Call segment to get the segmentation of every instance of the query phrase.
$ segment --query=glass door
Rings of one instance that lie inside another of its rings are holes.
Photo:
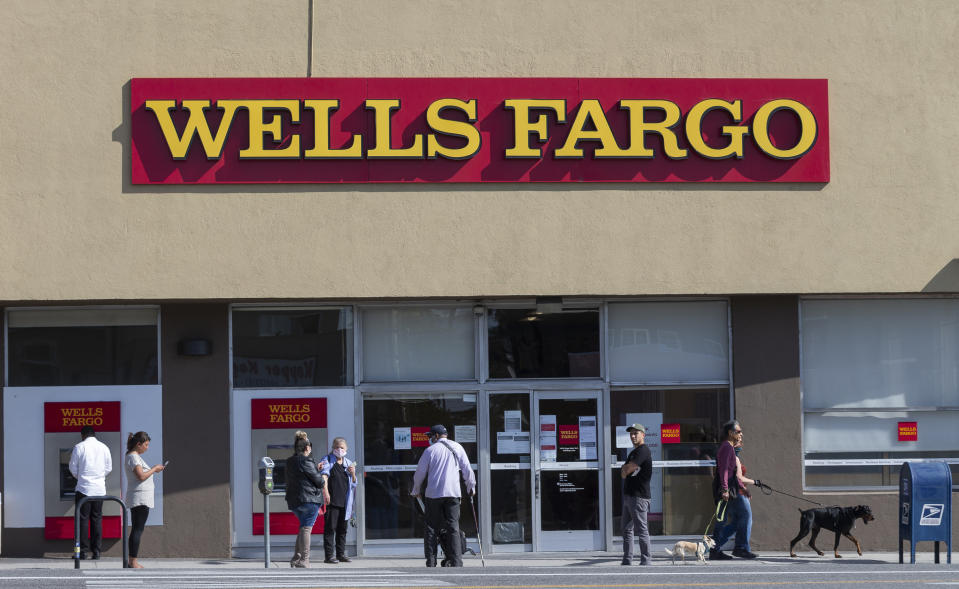
[[[531,433],[531,399],[528,391],[516,392],[489,392],[489,413],[490,483],[491,543],[494,550],[498,552],[522,551],[531,550],[533,541]]]
[[[534,547],[536,551],[599,550],[603,548],[603,541],[601,499],[604,495],[600,476],[599,457],[603,450],[598,430],[600,410],[598,392],[534,392],[533,431],[534,435],[532,463],[534,483]]]

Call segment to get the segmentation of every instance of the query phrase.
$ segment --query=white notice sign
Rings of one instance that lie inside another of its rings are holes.
[[[593,460],[597,460],[597,437],[596,416],[579,416],[579,434],[580,454],[579,459],[584,461]]]
[[[504,412],[504,431],[508,432],[521,431],[522,429],[522,411],[518,410],[509,410]]]
[[[454,428],[454,440],[459,443],[476,443],[476,425],[456,425]]]
[[[412,436],[410,427],[402,427],[398,428],[394,428],[394,450],[408,450],[412,448],[411,441]]]

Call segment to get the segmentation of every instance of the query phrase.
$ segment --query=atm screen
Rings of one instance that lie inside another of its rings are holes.
[[[288,444],[271,444],[267,446],[267,455],[274,460],[273,481],[274,479],[274,492],[286,491],[286,459],[292,455],[292,445]]]
[[[66,501],[72,501],[74,500],[77,483],[77,479],[72,474],[69,469],[69,463],[72,453],[72,448],[70,449],[60,449],[59,472],[60,472],[59,481],[59,499]]]

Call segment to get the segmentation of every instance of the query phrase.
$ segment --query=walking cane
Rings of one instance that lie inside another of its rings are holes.
[[[480,553],[482,565],[485,569],[485,557],[483,552],[482,543],[480,535],[480,525],[479,525],[474,502],[473,495],[470,495],[471,510],[473,515],[476,528],[477,537]]]

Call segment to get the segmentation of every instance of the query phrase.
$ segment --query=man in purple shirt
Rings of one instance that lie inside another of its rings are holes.
[[[426,481],[426,522],[424,540],[426,567],[436,567],[436,533],[443,530],[440,540],[449,566],[463,567],[459,525],[461,496],[460,485],[460,473],[462,473],[468,495],[475,494],[476,481],[466,452],[460,444],[447,438],[447,429],[442,425],[434,425],[429,432],[429,445],[420,458],[414,475],[412,494],[419,499],[422,487]]]

